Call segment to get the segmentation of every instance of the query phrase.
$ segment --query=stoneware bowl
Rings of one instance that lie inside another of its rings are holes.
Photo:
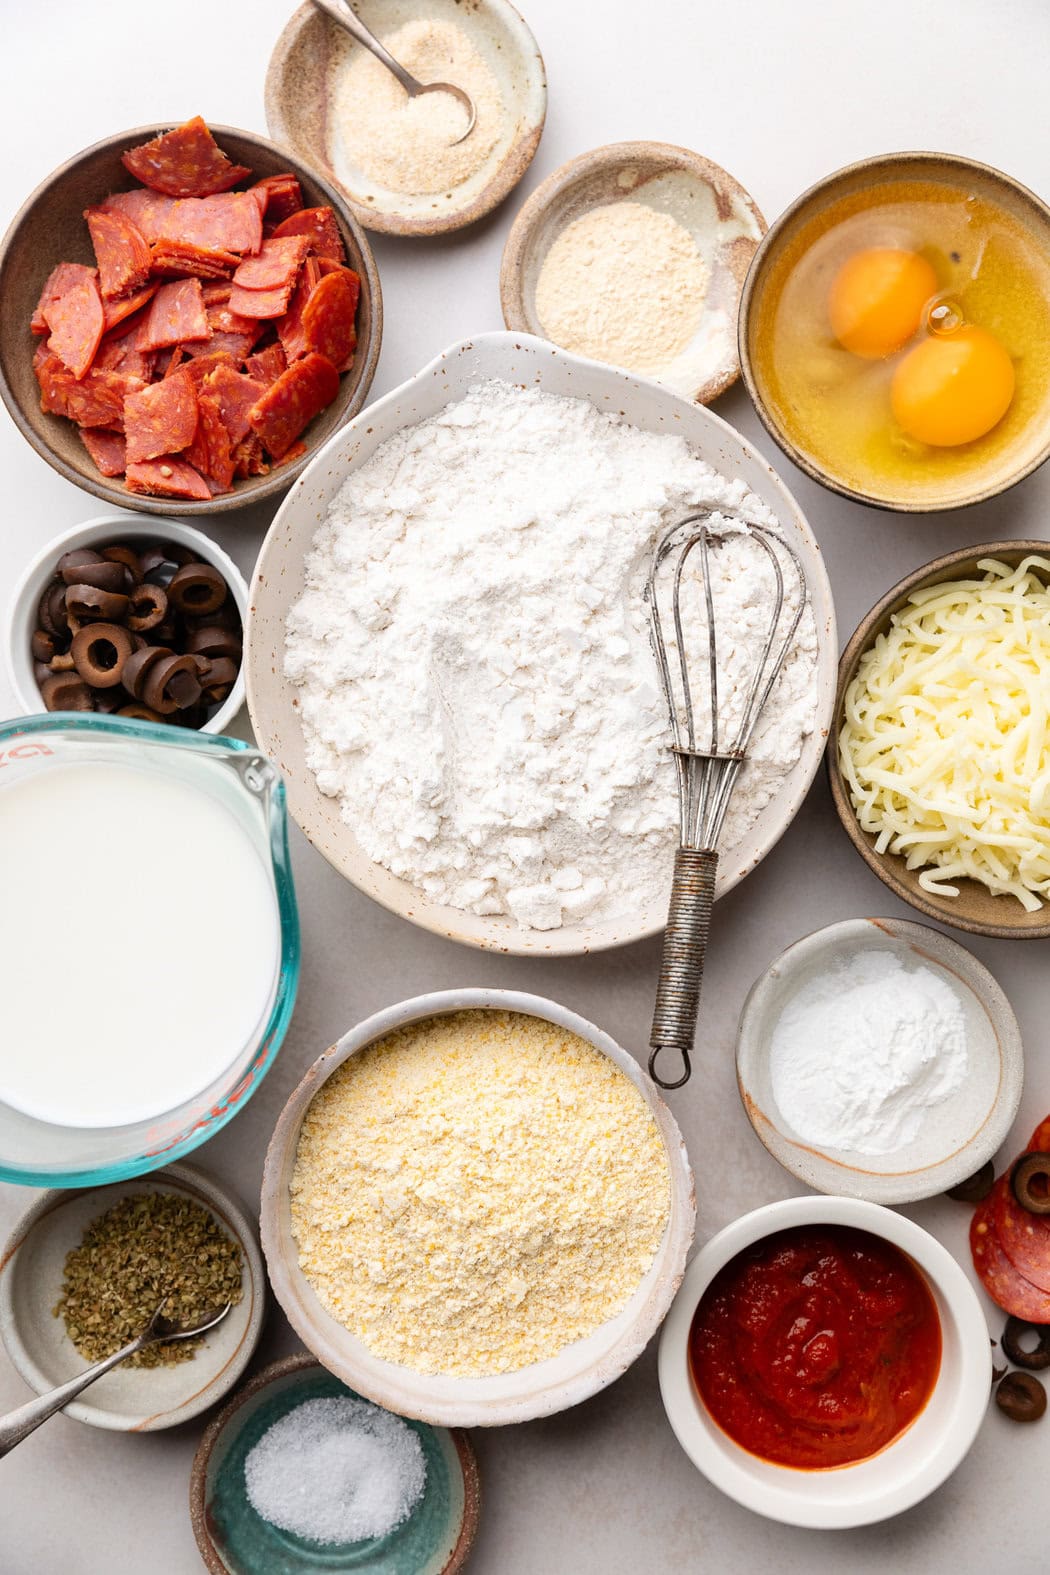
[[[737,380],[740,370],[736,339],[737,311],[744,279],[767,224],[750,195],[724,169],[688,149],[662,143],[641,141],[606,145],[572,159],[546,179],[530,196],[517,217],[506,242],[501,265],[499,293],[506,327],[548,338],[536,308],[536,284],[550,248],[568,226],[598,206],[629,201],[671,216],[689,232],[708,268],[708,284],[701,320],[688,347],[672,362],[647,374],[686,398],[707,404]]]
[[[121,163],[121,153],[169,128],[165,123],[118,132],[78,154],[54,171],[22,204],[0,246],[0,297],[4,302],[4,327],[0,335],[0,395],[21,433],[62,476],[110,504],[153,514],[181,516],[225,513],[279,494],[291,484],[323,442],[364,404],[378,361],[382,327],[382,304],[378,275],[368,242],[342,197],[308,165],[285,149],[255,134],[219,125],[211,126],[217,141],[235,162],[250,167],[255,178],[289,170],[297,176],[307,205],[331,205],[336,214],[349,261],[361,278],[361,297],[357,316],[358,348],[352,368],[342,379],[336,400],[312,422],[303,435],[308,452],[298,460],[273,468],[268,475],[235,481],[233,492],[205,501],[142,496],[128,492],[120,478],[106,480],[95,468],[72,421],[41,411],[39,390],[31,362],[38,339],[29,332],[29,321],[50,271],[59,261],[95,262],[83,211],[114,191],[131,189],[136,184]]]
[[[426,1484],[422,1498],[408,1518],[385,1537],[345,1545],[319,1544],[273,1526],[256,1513],[247,1496],[244,1474],[245,1457],[268,1429],[285,1414],[308,1400],[344,1397],[353,1393],[310,1356],[298,1355],[274,1363],[252,1378],[208,1425],[195,1454],[190,1481],[190,1509],[194,1532],[205,1567],[215,1575],[260,1575],[264,1571],[308,1575],[311,1571],[353,1572],[357,1575],[453,1575],[467,1562],[480,1516],[480,1485],[476,1457],[468,1436],[461,1430],[436,1429],[417,1421],[406,1422],[420,1438],[426,1465]]]
[[[113,1431],[150,1432],[184,1423],[218,1402],[237,1382],[259,1341],[265,1308],[265,1274],[253,1227],[234,1195],[205,1171],[180,1161],[145,1178],[81,1191],[55,1190],[42,1192],[17,1224],[0,1257],[0,1332],[6,1351],[22,1378],[39,1395],[82,1373],[88,1364],[68,1339],[63,1320],[52,1315],[61,1291],[66,1254],[78,1245],[87,1226],[124,1196],[156,1192],[181,1194],[206,1207],[241,1248],[243,1257],[243,1297],[190,1360],[150,1370],[119,1365],[66,1407],[63,1413],[75,1420]]]
[[[871,506],[899,512],[928,513],[975,504],[1002,493],[1038,468],[1050,455],[1050,423],[1045,412],[1023,430],[992,467],[953,477],[921,494],[868,493],[853,486],[804,449],[786,429],[760,373],[756,347],[766,291],[784,260],[813,222],[835,204],[886,182],[905,180],[929,182],[989,199],[1015,218],[1050,261],[1050,207],[1018,181],[1000,171],[963,156],[928,152],[903,152],[869,158],[835,171],[802,193],[773,223],[753,260],[741,298],[739,320],[739,351],[744,380],[761,420],[778,445],[793,463],[828,489]]]
[[[512,954],[575,955],[630,942],[663,931],[667,913],[663,899],[618,919],[597,923],[586,920],[549,931],[523,930],[508,916],[482,917],[436,903],[368,858],[340,814],[339,801],[321,793],[307,764],[296,689],[283,675],[286,618],[304,586],[304,562],[326,510],[348,475],[393,434],[436,413],[480,382],[497,379],[589,400],[600,410],[614,410],[645,431],[679,433],[724,477],[741,480],[770,506],[804,565],[817,632],[816,717],[798,762],[740,845],[725,852],[719,865],[717,895],[730,891],[765,856],[797,814],[822,757],[832,712],[837,642],[832,596],[820,550],[797,504],[760,454],[721,418],[646,380],[567,354],[536,338],[499,331],[454,345],[405,384],[379,400],[332,439],[285,501],[265,539],[251,587],[246,657],[247,703],[257,738],[284,775],[292,815],[314,845],[355,885],[397,914],[439,934],[475,946]]]
[[[659,1379],[665,1410],[681,1446],[711,1484],[752,1511],[785,1524],[824,1529],[856,1527],[886,1519],[924,1499],[954,1471],[969,1450],[987,1411],[992,1367],[988,1330],[978,1297],[962,1269],[940,1243],[907,1218],[875,1204],[850,1198],[809,1196],[769,1204],[739,1218],[716,1235],[693,1260],[660,1336]],[[700,1399],[690,1368],[688,1341],[694,1313],[708,1285],[725,1264],[772,1233],[807,1225],[839,1225],[863,1230],[892,1243],[914,1261],[932,1293],[941,1323],[942,1353],[939,1377],[924,1409],[904,1432],[873,1457],[830,1470],[797,1470],[770,1463],[738,1446],[715,1422]]]
[[[330,144],[331,116],[329,77],[333,61],[341,58],[347,48],[359,49],[331,18],[308,2],[295,11],[281,34],[270,59],[265,86],[267,128],[278,142],[290,147],[340,191],[359,222],[371,231],[408,236],[432,236],[468,226],[498,205],[522,178],[538,147],[546,113],[547,91],[544,64],[537,43],[518,11],[505,0],[404,0],[358,0],[353,9],[379,38],[415,19],[452,22],[466,34],[495,76],[507,114],[504,129],[479,171],[449,191],[421,194],[396,192],[378,184],[362,169],[351,167],[335,172]]]
[[[1001,1147],[1016,1114],[1023,1088],[1023,1052],[1019,1027],[1006,995],[990,973],[965,948],[939,931],[906,920],[861,918],[842,921],[807,936],[783,952],[753,986],[743,1008],[737,1036],[737,1078],[744,1109],[762,1143],[785,1168],[815,1190],[899,1205],[943,1192],[974,1174]],[[885,1155],[868,1155],[806,1142],[794,1131],[776,1103],[770,1068],[771,1040],[782,1012],[801,987],[816,977],[829,975],[847,957],[872,950],[897,955],[906,967],[923,966],[941,976],[956,992],[965,1013],[968,1059],[965,1081],[956,1092],[927,1112],[922,1128],[912,1142]]]
[[[918,568],[891,588],[861,621],[844,650],[840,662],[832,732],[827,755],[827,767],[834,804],[841,821],[855,848],[875,874],[900,898],[926,916],[966,932],[1000,938],[1017,939],[1050,937],[1050,905],[1028,913],[1011,895],[995,896],[978,883],[964,878],[956,882],[960,893],[955,898],[925,891],[919,884],[920,871],[908,870],[903,856],[876,852],[874,837],[860,829],[839,764],[837,742],[841,728],[844,696],[863,655],[888,628],[892,614],[904,605],[912,591],[937,583],[972,576],[980,559],[994,556],[1015,567],[1028,554],[1050,556],[1050,542],[1012,540],[969,547],[944,555]]]
[[[30,640],[37,625],[36,610],[44,588],[51,579],[60,556],[75,549],[120,541],[137,542],[168,540],[188,548],[222,572],[244,625],[247,619],[248,586],[236,565],[224,550],[201,531],[176,519],[121,513],[95,517],[53,539],[28,564],[17,583],[10,604],[7,622],[7,662],[9,674],[20,712],[33,715],[45,709],[33,669]],[[244,704],[244,672],[242,663],[228,697],[201,728],[201,732],[224,733]]]
[[[315,1062],[283,1108],[268,1149],[262,1192],[261,1235],[273,1291],[297,1334],[323,1365],[358,1393],[399,1414],[446,1426],[502,1425],[548,1415],[579,1403],[615,1380],[638,1357],[659,1326],[681,1280],[695,1224],[695,1200],[692,1175],[678,1124],[634,1059],[603,1031],[554,1002],[518,992],[488,989],[459,989],[420,996],[379,1012],[347,1033]],[[429,1376],[379,1358],[324,1309],[299,1267],[297,1246],[292,1232],[289,1189],[302,1123],[310,1103],[329,1076],[351,1056],[403,1026],[442,1014],[481,1009],[520,1013],[544,1019],[580,1036],[615,1063],[637,1087],[653,1114],[665,1146],[671,1179],[671,1212],[664,1236],[650,1269],[623,1311],[592,1335],[563,1349],[557,1356],[514,1372],[485,1378]]]

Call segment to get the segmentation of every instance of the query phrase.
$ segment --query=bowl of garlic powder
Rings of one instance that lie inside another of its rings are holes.
[[[477,123],[460,142],[466,111],[447,94],[409,97],[390,72],[323,12],[307,2],[294,13],[279,38],[268,67],[265,91],[266,118],[271,135],[325,173],[367,229],[390,234],[431,236],[470,225],[500,203],[523,176],[538,146],[546,113],[547,91],[544,63],[535,40],[519,13],[507,0],[475,0],[467,7],[455,0],[359,0],[353,9],[400,63],[421,82],[447,81],[462,88],[474,102]]]
[[[268,1147],[260,1227],[273,1290],[301,1340],[326,1367],[360,1394],[398,1413],[442,1425],[501,1425],[551,1414],[580,1402],[620,1376],[658,1329],[681,1280],[696,1221],[693,1181],[679,1126],[635,1060],[604,1032],[554,1002],[508,990],[462,989],[418,997],[382,1011],[353,1029],[316,1061],[285,1106]]]

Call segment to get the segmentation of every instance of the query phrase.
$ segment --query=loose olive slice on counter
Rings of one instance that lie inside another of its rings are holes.
[[[955,1200],[967,1203],[977,1203],[983,1201],[991,1192],[995,1180],[994,1165],[988,1160],[980,1169],[967,1179],[948,1190],[946,1195]]]
[[[232,630],[216,625],[209,625],[191,632],[186,641],[187,651],[193,654],[199,654],[214,658],[225,657],[236,659],[240,658],[242,647],[242,640],[239,634]]]
[[[1011,1187],[1017,1202],[1026,1210],[1034,1214],[1050,1215],[1050,1154],[1041,1151],[1023,1154],[1015,1164],[1011,1173]]]
[[[1046,1392],[1041,1382],[1028,1372],[1012,1372],[1002,1379],[995,1392],[996,1404],[1002,1412],[1012,1420],[1019,1422],[1034,1422],[1044,1415],[1047,1405]]]
[[[71,565],[63,570],[61,576],[66,586],[88,585],[100,590],[118,593],[126,593],[129,583],[129,577],[126,569],[123,565],[100,560],[96,563]]]
[[[125,663],[121,678],[125,690],[136,700],[142,701],[142,686],[149,669],[165,657],[175,655],[170,649],[163,646],[153,646],[145,645],[141,648],[133,651]]]
[[[123,564],[129,572],[133,582],[137,584],[141,581],[143,574],[141,562],[136,552],[128,545],[124,543],[114,543],[101,549],[102,555],[107,561]]]
[[[42,594],[38,608],[38,618],[43,629],[57,637],[67,635],[69,631],[69,619],[66,604],[66,587],[59,581],[55,580],[51,582]]]
[[[225,580],[219,571],[209,564],[198,562],[183,566],[170,582],[168,593],[175,606],[183,613],[207,615],[217,610],[225,601],[228,591]]]
[[[140,632],[153,629],[162,623],[168,611],[168,595],[162,587],[146,584],[135,586],[130,596],[126,622],[129,629]]]
[[[128,595],[110,592],[80,582],[67,586],[65,594],[65,604],[68,614],[80,620],[87,621],[122,622],[126,616],[129,603]]]
[[[52,675],[41,684],[41,695],[47,711],[88,711],[93,710],[91,692],[88,686],[76,672],[70,672]]]
[[[158,713],[143,705],[137,703],[133,703],[122,707],[115,714],[125,717],[158,723],[162,723],[165,719]]]
[[[120,684],[125,665],[133,653],[132,638],[128,630],[115,623],[100,622],[85,625],[75,636],[70,650],[79,675],[94,688],[110,688]]]
[[[1003,1353],[1017,1366],[1033,1372],[1050,1367],[1050,1325],[1037,1325],[1010,1315],[1007,1321],[1001,1340]],[[1030,1335],[1035,1335],[1037,1343],[1030,1350],[1021,1344],[1021,1340]]]
[[[56,653],[57,648],[55,636],[47,630],[38,627],[31,636],[30,649],[33,660],[39,663],[48,663]]]
[[[170,653],[149,667],[141,684],[139,696],[146,705],[164,715],[168,715],[174,711],[195,704],[201,693],[193,656]]]

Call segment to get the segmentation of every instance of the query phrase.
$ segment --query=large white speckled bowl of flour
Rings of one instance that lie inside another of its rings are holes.
[[[304,563],[316,533],[344,480],[395,432],[429,418],[479,383],[495,379],[589,401],[600,410],[618,413],[644,431],[683,436],[704,461],[728,480],[740,480],[775,513],[783,534],[803,563],[816,630],[815,724],[796,763],[743,839],[735,847],[722,849],[716,896],[726,894],[763,859],[795,818],[819,765],[831,723],[836,683],[837,641],[832,594],[820,549],[797,503],[766,461],[744,437],[716,415],[649,380],[560,351],[545,341],[523,334],[496,331],[451,346],[413,378],[363,411],[327,442],[288,493],[264,541],[250,589],[245,658],[248,707],[260,746],[279,766],[286,785],[289,811],[310,840],[345,877],[391,911],[443,936],[481,948],[522,955],[576,955],[633,942],[660,932],[666,919],[666,896],[606,921],[582,920],[549,930],[522,929],[509,915],[481,916],[435,902],[369,858],[340,814],[339,800],[322,794],[308,765],[295,687],[283,674],[287,614],[304,589]],[[668,849],[668,891],[673,851]]]

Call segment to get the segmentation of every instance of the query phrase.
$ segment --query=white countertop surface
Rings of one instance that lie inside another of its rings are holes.
[[[466,233],[431,242],[375,239],[387,328],[374,395],[388,391],[457,337],[501,326],[496,277],[505,234],[525,194],[568,157],[609,141],[648,137],[688,145],[722,164],[748,188],[770,220],[813,179],[860,156],[924,147],[967,154],[1001,167],[1050,197],[1046,64],[1050,52],[1047,0],[739,0],[718,6],[674,0],[526,0],[526,14],[546,59],[551,97],[546,131],[533,167],[500,211]],[[780,1528],[723,1499],[689,1464],[666,1424],[657,1388],[654,1345],[621,1381],[585,1405],[550,1420],[475,1436],[484,1483],[481,1527],[471,1568],[478,1575],[589,1575],[683,1570],[810,1575],[908,1570],[938,1575],[1041,1569],[1046,1564],[1046,1471],[1050,1418],[1029,1432],[991,1413],[971,1454],[947,1485],[905,1516],[863,1531],[821,1534]],[[269,54],[291,0],[184,0],[165,6],[134,0],[56,0],[28,5],[6,0],[0,76],[0,223],[57,163],[115,129],[191,115],[265,132],[261,87]],[[243,1114],[194,1157],[256,1205],[265,1145],[282,1102],[307,1065],[346,1028],[380,1006],[423,991],[468,984],[503,985],[551,996],[595,1020],[640,1056],[646,1044],[659,943],[573,961],[511,959],[474,952],[410,927],[356,893],[294,832],[292,841],[305,947],[299,1002],[280,1059]],[[732,1056],[737,1013],[753,978],[792,940],[830,921],[861,914],[908,913],[860,862],[838,824],[821,775],[796,823],[762,866],[717,907],[693,1083],[671,1098],[697,1167],[700,1242],[742,1211],[801,1190],[754,1138],[736,1095]],[[139,1438],[91,1430],[59,1416],[0,1463],[0,1575],[191,1575],[201,1568],[187,1514],[187,1483],[199,1426]],[[867,512],[812,485],[780,456],[737,389],[717,406],[770,457],[805,509],[828,560],[843,640],[875,599],[904,572],[945,550],[999,537],[1050,536],[1050,466],[997,502],[933,520]],[[104,512],[98,502],[56,476],[0,413],[0,456],[6,499],[0,549],[0,595],[32,554],[63,527]],[[974,941],[972,948],[1008,991],[1026,1038],[1027,1084],[1011,1154],[1050,1107],[1050,1054],[1045,1043],[1047,942]],[[966,1207],[938,1200],[907,1210],[968,1264]],[[213,531],[248,572],[271,513],[265,507],[217,522]],[[273,1307],[255,1366],[298,1347]],[[0,1351],[0,1411],[24,1402],[28,1392]],[[30,1200],[25,1190],[0,1186],[0,1237]],[[0,716],[13,711],[7,677],[0,675]],[[1004,1320],[986,1303],[993,1333]]]

